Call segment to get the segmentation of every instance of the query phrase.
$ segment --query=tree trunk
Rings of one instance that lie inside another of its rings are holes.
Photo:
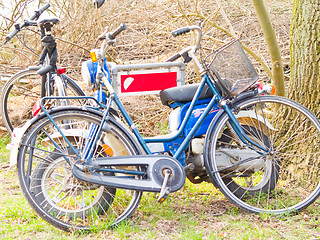
[[[275,93],[276,95],[283,96],[285,95],[284,80],[283,65],[282,61],[279,47],[274,29],[273,29],[271,21],[265,6],[264,4],[264,0],[253,0],[253,2],[257,15],[260,25],[263,31],[271,59],[272,65],[272,80],[276,90]]]
[[[291,74],[289,86],[289,98],[291,98],[305,106],[318,116],[319,119],[320,115],[320,79],[319,75],[320,49],[320,4],[319,0],[294,0],[293,7],[291,27],[290,46]],[[304,140],[306,137],[301,140],[301,145],[297,150],[297,156],[305,155],[305,161],[301,164],[297,165],[295,172],[299,172],[301,171],[300,167],[306,166],[308,170],[303,172],[308,176],[312,176],[313,178],[307,179],[303,178],[301,181],[305,180],[313,183],[314,179],[319,178],[320,174],[319,151],[315,152],[311,152]],[[320,145],[319,144],[314,132],[310,132],[310,137],[314,139],[314,144]],[[315,167],[317,163],[317,168],[310,168],[309,166],[314,165]]]
[[[320,76],[319,72],[320,58],[320,0],[294,0],[293,5],[293,10],[291,28],[290,50],[291,54],[290,56],[291,64],[291,75],[289,87],[289,97],[304,105],[312,111],[320,118]]]

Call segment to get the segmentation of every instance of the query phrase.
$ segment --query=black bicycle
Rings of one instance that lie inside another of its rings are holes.
[[[57,69],[57,63],[58,55],[57,46],[55,38],[52,34],[52,28],[59,22],[59,18],[42,19],[44,20],[37,21],[42,13],[51,6],[47,3],[45,6],[36,11],[34,15],[28,20],[24,20],[22,24],[16,24],[14,30],[6,38],[4,45],[11,40],[18,32],[31,26],[38,26],[40,29],[42,47],[42,51],[39,57],[39,65],[35,66],[30,66],[14,75],[7,81],[2,90],[0,98],[0,110],[4,124],[10,134],[12,134],[14,128],[22,126],[28,119],[37,114],[38,108],[33,107],[42,97],[49,96],[84,96],[85,94],[77,84],[69,77],[64,74],[65,69]],[[49,107],[58,105],[63,106],[69,103],[65,100],[53,100],[48,105]]]

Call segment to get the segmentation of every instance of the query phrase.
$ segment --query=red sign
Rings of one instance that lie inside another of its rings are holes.
[[[139,74],[121,75],[121,93],[143,92],[150,91],[158,91],[177,86],[177,72],[164,72],[160,73],[147,73]]]

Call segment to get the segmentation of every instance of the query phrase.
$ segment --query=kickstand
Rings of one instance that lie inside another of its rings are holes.
[[[159,198],[156,200],[160,203],[164,202],[170,193],[170,187],[167,187],[168,180],[171,173],[172,172],[168,169],[166,169],[164,173],[164,178],[160,193]]]

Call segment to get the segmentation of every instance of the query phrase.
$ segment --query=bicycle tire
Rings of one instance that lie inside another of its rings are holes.
[[[2,90],[0,98],[0,110],[3,122],[10,135],[11,135],[14,128],[22,126],[26,121],[32,117],[32,107],[35,102],[40,99],[41,91],[41,76],[37,72],[38,69],[26,69],[15,74],[12,78],[7,81]],[[85,94],[77,84],[70,78],[65,75],[60,75],[64,78],[67,84],[68,94],[79,96],[84,96]]]
[[[21,187],[24,194],[28,202],[41,218],[58,228],[65,231],[78,230],[95,230],[115,226],[132,215],[139,204],[142,194],[140,191],[133,191],[95,185],[79,181],[73,177],[70,171],[70,165],[66,164],[65,156],[73,163],[76,158],[68,145],[61,137],[57,136],[57,130],[53,125],[48,118],[44,117],[34,123],[26,133],[18,154],[18,174]],[[50,115],[60,127],[68,126],[65,131],[73,134],[68,134],[69,141],[81,152],[84,148],[85,135],[91,123],[98,124],[101,122],[102,115],[85,110],[64,108],[64,110],[57,109]],[[115,156],[139,154],[140,152],[137,146],[114,118],[111,116],[107,123],[108,128],[104,128],[94,152],[94,157],[104,154],[112,154]],[[62,153],[51,142],[55,141],[61,149]],[[111,148],[106,150],[105,144]]]
[[[320,180],[319,176],[320,152],[319,148],[320,136],[320,122],[308,109],[290,99],[277,96],[262,96],[244,100],[232,108],[246,135],[250,135],[244,126],[249,126],[256,129],[256,133],[251,132],[252,136],[260,140],[260,144],[270,152],[261,154],[262,150],[250,150],[237,136],[229,123],[229,116],[224,112],[216,122],[211,124],[205,142],[205,152],[204,156],[207,172],[211,180],[230,201],[245,210],[255,213],[281,214],[291,212],[295,212],[303,210],[316,200],[320,194]],[[228,135],[225,130],[229,129]]]

